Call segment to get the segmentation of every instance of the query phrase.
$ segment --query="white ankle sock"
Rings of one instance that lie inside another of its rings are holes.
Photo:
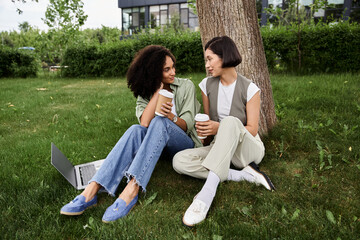
[[[230,181],[234,181],[238,182],[243,181],[254,182],[254,176],[247,172],[240,170],[229,169],[228,177],[227,180]]]
[[[214,197],[215,197],[216,193],[217,187],[220,181],[220,179],[214,172],[210,171],[208,175],[207,179],[204,185],[201,190],[196,197],[196,199],[198,199],[204,202],[210,207]]]

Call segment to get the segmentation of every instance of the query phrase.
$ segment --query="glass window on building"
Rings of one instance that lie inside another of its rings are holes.
[[[281,8],[283,7],[283,0],[268,0],[268,2],[269,8],[273,8],[274,9],[278,7]]]
[[[160,26],[160,9],[158,5],[156,6],[150,6],[149,10],[150,14],[149,13],[150,17],[150,26],[151,28],[155,28],[159,26]]]
[[[182,24],[186,27],[190,26],[189,25],[189,13],[188,9],[181,9],[180,16],[180,20],[181,24]]]
[[[169,21],[171,21],[171,19],[175,18],[179,19],[179,4],[173,4],[169,5]]]
[[[307,6],[311,6],[309,5],[313,4],[313,0],[300,0],[299,3],[300,5]]]
[[[182,25],[186,28],[190,28],[192,30],[198,30],[199,25],[197,17],[187,3],[175,4],[170,4],[154,5],[145,7],[122,8],[122,29],[124,32],[124,34],[132,34],[137,32],[146,26],[153,28],[160,27],[168,24],[175,20],[178,21],[173,24]],[[148,19],[145,19],[145,16],[148,16]]]
[[[160,5],[160,24],[162,25],[166,25],[168,21],[168,6],[166,5]]]
[[[140,23],[140,27],[141,25],[144,29],[145,27],[145,7],[141,7],[140,10],[140,21],[139,19]]]
[[[344,4],[344,0],[328,0],[328,4],[332,4],[336,5],[340,4]]]
[[[167,17],[168,17],[167,10],[162,10],[160,13],[160,24],[162,25],[166,25],[168,20]]]
[[[184,25],[187,29],[189,26],[189,13],[188,4],[186,3],[182,3],[184,4],[180,4],[180,23]]]
[[[193,30],[198,30],[199,26],[198,18],[196,14],[195,14],[191,8],[189,8],[189,28]]]
[[[122,11],[122,29],[126,34],[130,34],[130,35],[140,30],[140,29],[145,27],[145,18],[144,20],[145,14],[145,8],[124,8]]]
[[[328,0],[328,7],[325,11],[325,17],[327,21],[331,21],[337,19],[342,19],[342,17],[344,9],[344,0]]]
[[[131,25],[132,17],[131,15],[132,11],[132,10],[128,8],[129,9],[122,9],[122,27],[123,31],[128,31]]]
[[[132,11],[132,27],[140,27],[140,15],[139,8],[133,8]]]

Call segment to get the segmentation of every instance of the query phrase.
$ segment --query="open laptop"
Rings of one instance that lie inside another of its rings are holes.
[[[95,161],[87,163],[74,166],[72,164],[62,152],[56,147],[54,143],[51,143],[51,164],[78,190],[84,189],[87,185],[89,180],[93,177],[97,170],[98,170],[105,159]]]

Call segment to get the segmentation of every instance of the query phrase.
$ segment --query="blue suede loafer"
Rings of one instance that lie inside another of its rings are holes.
[[[69,203],[62,207],[60,213],[64,215],[74,216],[75,215],[80,215],[88,208],[96,205],[97,203],[97,198],[96,194],[95,197],[91,200],[89,202],[85,202],[86,198],[82,195],[78,195],[76,198]]]
[[[127,215],[132,208],[133,208],[136,203],[138,199],[138,196],[136,196],[127,206],[126,203],[123,199],[117,198],[117,200],[109,207],[108,207],[103,216],[102,220],[104,223],[108,223],[112,221],[114,221]]]

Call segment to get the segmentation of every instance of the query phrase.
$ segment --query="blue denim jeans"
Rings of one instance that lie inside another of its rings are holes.
[[[145,191],[156,164],[164,149],[173,156],[176,153],[185,149],[194,147],[194,143],[190,137],[179,127],[167,118],[156,116],[151,122],[148,128],[138,125],[133,125],[126,131],[106,158],[101,167],[89,182],[89,183],[94,181],[101,185],[110,195],[115,196],[116,189],[124,176],[129,180],[134,177],[138,185]]]

